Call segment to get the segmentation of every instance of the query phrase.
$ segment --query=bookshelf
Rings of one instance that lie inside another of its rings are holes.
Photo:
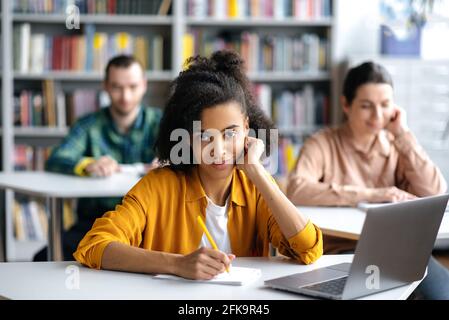
[[[164,15],[155,14],[154,8],[159,8],[162,0],[130,0],[135,6],[121,14],[108,13],[109,7],[80,8],[80,29],[69,30],[65,27],[66,17],[62,9],[46,13],[41,8],[34,13],[23,10],[13,10],[13,1],[1,0],[3,9],[0,15],[3,35],[1,41],[2,53],[1,66],[6,66],[2,72],[2,92],[10,92],[2,95],[1,138],[1,168],[5,171],[14,171],[15,145],[30,145],[34,147],[49,147],[59,142],[68,131],[68,123],[64,124],[17,126],[14,116],[14,96],[19,96],[22,90],[29,90],[43,95],[42,82],[52,81],[57,89],[67,93],[86,89],[100,90],[103,77],[102,68],[90,69],[75,67],[70,63],[64,68],[48,68],[49,64],[39,67],[37,72],[30,66],[24,70],[17,68],[17,58],[14,54],[14,31],[29,28],[29,36],[40,34],[51,39],[60,36],[71,37],[86,36],[90,27],[109,36],[125,32],[134,37],[141,36],[151,41],[153,36],[161,35],[163,39],[163,64],[156,69],[150,64],[146,74],[149,83],[148,92],[144,99],[147,104],[162,108],[169,89],[169,84],[181,70],[185,55],[203,53],[201,42],[196,44],[197,52],[186,41],[186,35],[197,32],[202,33],[214,41],[225,35],[240,38],[242,34],[261,35],[258,41],[262,43],[264,35],[269,40],[285,34],[285,42],[289,45],[307,33],[318,46],[323,39],[325,53],[320,66],[315,68],[262,68],[254,67],[247,72],[250,79],[266,98],[269,92],[270,98],[264,102],[272,115],[277,116],[271,105],[285,101],[299,101],[306,85],[313,90],[312,95],[319,93],[327,100],[326,123],[331,122],[334,79],[332,68],[333,28],[335,23],[333,0],[273,0],[274,4],[281,3],[290,5],[291,11],[285,5],[280,12],[276,5],[266,12],[255,14],[249,3],[259,3],[253,0],[170,0],[170,10]],[[314,117],[310,123],[290,123],[288,117],[283,116],[287,122],[278,130],[287,149],[281,160],[291,162],[304,138],[321,128],[324,124],[314,124]],[[35,252],[36,242],[28,244],[14,240],[12,214],[14,199],[13,193],[6,193],[3,207],[6,214],[6,241],[9,260],[23,259],[24,251]],[[316,2],[326,3],[328,14],[322,15],[304,16],[308,4]],[[210,9],[204,11],[207,4],[213,2],[220,6],[228,5],[226,11],[234,16],[212,14]],[[159,4],[153,8],[147,7],[140,13],[138,8],[151,2]],[[88,0],[94,2],[110,4],[121,0]],[[246,16],[239,7],[247,3]],[[198,16],[192,5],[205,14]],[[311,58],[317,65],[319,57]],[[53,0],[60,4],[66,0]],[[294,3],[297,11],[293,13]],[[279,175],[285,175],[285,169]],[[74,1],[81,4],[85,1]],[[283,94],[287,90],[290,94]]]

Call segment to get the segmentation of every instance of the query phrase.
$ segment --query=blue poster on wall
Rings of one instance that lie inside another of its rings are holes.
[[[421,42],[421,32],[424,21],[422,17],[417,12],[417,10],[414,6],[413,1],[407,0],[382,0],[380,3],[380,11],[383,23],[382,23],[380,32],[381,42],[381,54],[386,55],[416,56],[420,56]]]
[[[420,56],[421,46],[421,28],[415,26],[411,27],[404,26],[382,25],[381,28],[381,54],[385,55],[406,56]]]

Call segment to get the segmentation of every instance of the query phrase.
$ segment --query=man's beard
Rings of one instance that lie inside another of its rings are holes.
[[[112,105],[111,107],[113,111],[117,116],[121,117],[125,117],[132,113],[133,113],[134,110],[135,112],[135,108],[133,108],[130,110],[123,110],[123,109],[119,107],[115,107]]]

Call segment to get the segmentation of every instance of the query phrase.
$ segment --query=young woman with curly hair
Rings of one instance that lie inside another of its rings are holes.
[[[322,255],[322,235],[320,229],[300,213],[281,191],[261,164],[260,159],[265,150],[265,144],[260,138],[250,136],[250,130],[272,129],[272,124],[255,104],[249,88],[249,82],[244,73],[243,62],[237,54],[221,50],[208,58],[198,56],[190,59],[187,68],[174,80],[161,122],[156,146],[158,157],[164,166],[149,173],[138,182],[127,194],[120,205],[97,220],[81,242],[73,256],[88,267],[144,273],[168,273],[191,279],[210,279],[225,270],[236,256],[268,256],[270,243],[283,254],[306,264],[312,263]],[[212,249],[196,219],[201,215],[217,244],[219,250]],[[188,133],[190,138],[180,142],[176,140],[180,133]]]

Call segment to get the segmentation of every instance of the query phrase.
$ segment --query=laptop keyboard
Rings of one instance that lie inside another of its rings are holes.
[[[345,285],[346,281],[348,277],[342,277],[344,278],[339,278],[337,279],[324,282],[315,284],[308,286],[302,288],[310,290],[314,291],[323,292],[334,295],[341,295],[343,292]]]

